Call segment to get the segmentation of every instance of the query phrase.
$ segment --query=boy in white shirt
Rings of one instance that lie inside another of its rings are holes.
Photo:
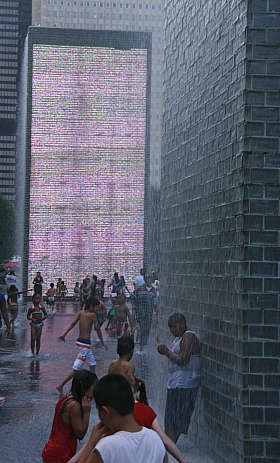
[[[99,417],[101,421],[94,426],[89,440],[85,447],[79,460],[79,463],[117,463],[121,462],[134,463],[137,455],[137,463],[168,463],[166,451],[161,439],[156,432],[141,426],[137,424],[133,416],[134,402],[134,398],[130,384],[124,376],[117,374],[111,374],[103,377],[97,382],[94,388],[94,397],[98,411]],[[101,436],[108,432],[112,434],[103,438]]]

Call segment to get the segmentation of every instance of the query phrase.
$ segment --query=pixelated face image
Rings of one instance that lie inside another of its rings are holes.
[[[32,47],[32,92],[30,194],[28,274],[30,282],[35,269],[40,268],[45,280],[63,275],[68,285],[74,285],[78,276],[80,282],[93,266],[96,274],[109,278],[113,268],[119,268],[130,282],[142,264],[144,244],[144,211],[146,136],[147,49],[137,49],[120,50],[112,48],[36,44]],[[122,208],[116,208],[116,198]]]

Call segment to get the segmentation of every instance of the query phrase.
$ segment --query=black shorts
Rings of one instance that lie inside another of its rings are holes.
[[[195,403],[197,396],[198,391],[198,387],[190,389],[168,389],[167,392],[165,415],[164,422],[165,426],[165,430],[167,433],[178,434],[182,433],[187,434],[194,409]]]

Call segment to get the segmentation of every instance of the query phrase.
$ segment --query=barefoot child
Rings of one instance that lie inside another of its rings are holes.
[[[76,282],[73,290],[73,297],[74,301],[78,301],[80,297],[80,287],[79,282]]]
[[[14,322],[18,315],[18,301],[19,295],[29,291],[32,291],[32,289],[27,290],[19,292],[17,287],[15,285],[11,285],[9,291],[8,300],[8,304],[9,310],[12,316],[12,318],[10,320],[10,324],[14,323]]]
[[[76,342],[77,351],[78,351],[77,357],[73,365],[73,369],[64,380],[57,385],[56,388],[60,393],[63,393],[63,386],[71,379],[72,379],[76,371],[82,369],[85,362],[89,365],[90,371],[95,372],[96,361],[91,350],[91,333],[93,325],[101,342],[106,351],[108,348],[104,343],[101,331],[94,311],[96,305],[99,305],[99,300],[94,297],[89,297],[86,303],[85,309],[79,312],[74,320],[62,335],[57,339],[64,342],[66,336],[76,325],[79,321],[79,336]]]
[[[67,292],[67,287],[64,281],[61,281],[60,291],[61,295],[61,301],[65,301],[66,296]]]
[[[100,328],[103,325],[104,321],[106,318],[107,314],[107,310],[105,304],[101,301],[99,299],[99,304],[96,306],[94,311],[97,317],[97,320]]]
[[[34,358],[35,342],[36,344],[36,355],[38,355],[40,350],[43,322],[48,316],[48,315],[45,309],[41,304],[41,296],[38,294],[34,294],[32,297],[33,306],[28,309],[27,315],[27,319],[31,321],[30,325],[31,327],[31,349],[32,355]]]
[[[118,340],[117,352],[120,358],[112,361],[110,365],[108,370],[108,374],[112,374],[114,373],[121,374],[126,377],[126,378],[130,383],[133,388],[136,381],[135,372],[135,366],[131,361],[134,351],[134,343],[133,339],[127,336],[124,336]]]
[[[54,283],[50,283],[50,287],[48,289],[46,293],[47,299],[47,303],[50,307],[51,308],[51,312],[53,312],[55,300],[56,290],[54,286]]]
[[[117,303],[115,307],[116,308],[117,330],[117,338],[119,338],[123,336],[126,336],[132,332],[132,320],[128,307],[126,306],[125,299],[122,289],[120,289],[117,298]]]
[[[106,326],[105,329],[107,332],[109,329],[113,329],[115,320],[116,312],[115,306],[116,302],[116,299],[114,298],[112,298],[112,304],[110,309],[106,317],[108,321]]]

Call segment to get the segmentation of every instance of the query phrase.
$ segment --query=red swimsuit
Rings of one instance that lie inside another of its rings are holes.
[[[44,462],[49,463],[66,463],[75,455],[77,448],[77,439],[74,434],[71,424],[66,424],[63,420],[60,413],[63,406],[68,399],[69,401],[69,396],[62,396],[57,403],[55,411],[51,433],[49,439],[44,448],[42,455]]]

